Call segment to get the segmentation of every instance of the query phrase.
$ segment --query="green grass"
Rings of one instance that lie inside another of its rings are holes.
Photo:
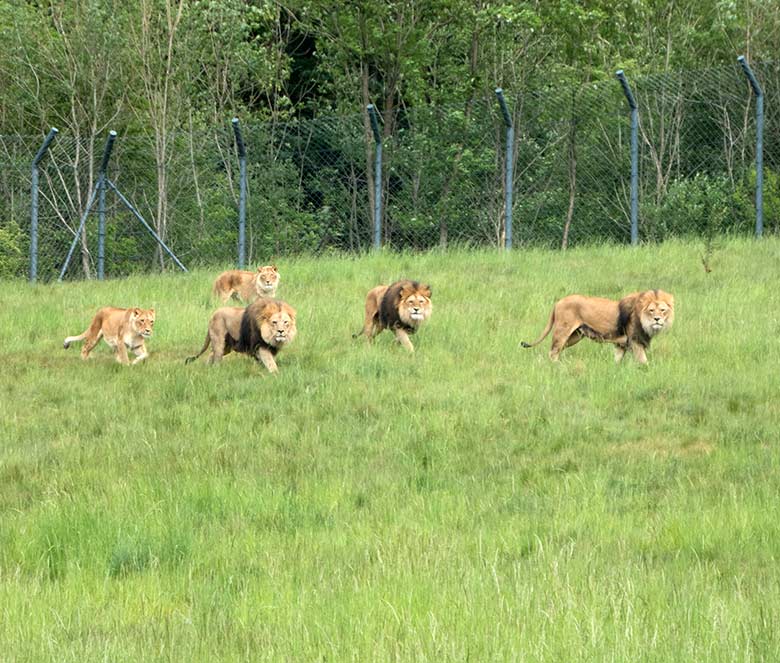
[[[461,252],[282,261],[280,295],[299,310],[299,338],[279,356],[277,377],[243,356],[230,356],[218,367],[182,362],[201,345],[212,306],[208,296],[214,275],[207,272],[60,285],[4,283],[0,316],[0,659],[11,661],[495,661],[773,661],[780,651],[780,451],[778,240],[723,242],[716,251],[710,275],[702,269],[699,244],[671,243],[637,249],[604,247],[553,252]],[[525,351],[517,343],[539,335],[555,299],[572,292],[612,297],[648,287],[661,287],[677,296],[676,326],[652,343],[644,369],[629,357],[615,366],[610,347],[586,341],[565,352],[557,366],[547,360],[548,344]],[[435,312],[409,355],[385,332],[372,347],[350,336],[362,323],[363,296],[371,286],[402,276],[431,282]],[[83,331],[96,309],[104,304],[154,306],[158,317],[147,363],[127,368],[116,364],[104,343],[83,363],[77,346],[63,351],[62,338]]]

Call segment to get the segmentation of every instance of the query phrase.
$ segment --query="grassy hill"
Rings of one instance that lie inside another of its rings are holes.
[[[231,355],[218,367],[182,362],[201,345],[211,310],[211,272],[53,285],[2,282],[0,429],[0,659],[12,661],[180,661],[302,660],[772,661],[780,649],[780,451],[778,240],[721,242],[705,274],[699,244],[672,243],[635,249],[604,247],[553,252],[461,252],[282,261],[280,295],[298,309],[299,338],[278,357],[279,375],[272,376],[246,357]],[[586,341],[564,352],[560,365],[546,359],[549,342],[528,351],[517,346],[540,333],[555,299],[572,292],[610,297],[657,286],[677,296],[676,326],[652,343],[644,369],[629,357],[615,366],[610,347]],[[418,352],[409,356],[385,331],[372,346],[350,335],[361,327],[363,298],[369,287],[401,277],[422,278],[433,285],[434,316],[413,340]],[[99,305],[156,306],[157,322],[147,363],[128,368],[116,364],[104,343],[83,363],[77,346],[63,351],[62,338],[83,331]]]

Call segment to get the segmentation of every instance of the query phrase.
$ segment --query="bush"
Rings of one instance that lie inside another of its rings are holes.
[[[765,167],[764,172],[763,195],[763,219],[764,231],[768,233],[776,233],[780,228],[780,174],[770,169]],[[751,169],[749,173],[744,177],[735,195],[739,197],[743,204],[751,209],[750,228],[752,231],[755,226],[755,212],[754,201],[755,197],[756,175],[755,169]]]
[[[26,265],[26,253],[24,249],[25,237],[18,225],[13,222],[0,226],[0,278],[17,277],[23,275],[24,269]]]
[[[747,196],[744,183],[738,183],[736,188],[726,176],[714,177],[699,173],[691,178],[674,180],[669,186],[666,195],[660,204],[643,204],[641,211],[640,232],[645,241],[661,241],[672,236],[710,236],[714,234],[729,234],[749,232],[754,222],[754,210],[751,197]]]

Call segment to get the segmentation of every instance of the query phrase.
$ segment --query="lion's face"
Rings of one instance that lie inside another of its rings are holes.
[[[280,276],[277,267],[274,265],[258,266],[256,279],[258,286],[258,288],[264,292],[274,292],[279,284]]]
[[[296,319],[296,312],[288,305],[281,302],[272,302],[264,307],[260,315],[260,332],[263,339],[269,346],[280,347],[292,341],[297,333]]]
[[[144,310],[136,307],[131,314],[130,319],[130,323],[132,328],[136,333],[145,338],[151,337],[155,320],[155,309]]]
[[[399,316],[402,321],[412,327],[417,327],[430,317],[432,311],[431,294],[430,286],[422,285],[418,288],[406,287],[400,293],[401,297],[398,307]]]
[[[674,299],[672,295],[660,290],[654,290],[645,292],[638,301],[638,305],[641,326],[647,334],[651,337],[666,330],[673,325],[674,317]]]

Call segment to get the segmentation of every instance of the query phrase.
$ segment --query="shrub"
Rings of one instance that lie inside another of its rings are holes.
[[[723,176],[715,177],[699,173],[690,178],[674,180],[669,186],[666,195],[660,204],[642,204],[640,230],[646,241],[661,241],[672,236],[690,235],[704,237],[716,234],[729,234],[747,232],[752,228],[754,216],[752,200],[745,195],[744,186],[741,182],[735,187],[728,178]]]
[[[18,225],[14,221],[0,226],[0,278],[17,277],[23,274],[26,263],[26,257],[24,247],[25,241],[25,237]]]

